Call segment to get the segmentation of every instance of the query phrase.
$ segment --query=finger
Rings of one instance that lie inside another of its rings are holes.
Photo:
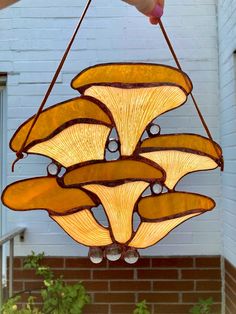
[[[5,8],[13,4],[18,1],[20,0],[1,0],[0,6],[0,10],[1,9]]]
[[[150,17],[160,18],[159,19],[162,17],[164,9],[163,8],[163,7],[158,4],[156,4],[156,5],[153,9],[149,14]]]
[[[155,17],[150,17],[149,19],[151,24],[153,25],[157,25],[159,23],[160,19]]]

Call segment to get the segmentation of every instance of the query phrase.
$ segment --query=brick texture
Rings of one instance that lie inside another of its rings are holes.
[[[214,301],[214,314],[220,314],[221,310],[221,287],[220,264],[220,257],[195,257],[143,258],[135,265],[130,266],[122,262],[112,263],[105,261],[99,265],[94,265],[86,258],[57,257],[59,258],[46,258],[44,262],[52,267],[58,277],[62,275],[69,284],[82,280],[92,300],[91,304],[86,307],[84,314],[132,314],[136,303],[145,299],[148,303],[152,314],[162,314],[166,313],[173,314],[177,313],[184,314],[188,313],[190,308],[197,302],[199,298],[206,298],[213,297]],[[42,279],[34,276],[32,271],[22,269],[23,262],[23,258],[17,257],[15,263],[15,282],[14,287],[16,292],[23,290],[31,290],[33,294],[37,297],[39,296],[39,290],[42,285]],[[236,282],[235,280],[236,270],[227,262],[227,292],[228,308],[232,308],[236,309],[234,294],[236,290]],[[226,314],[236,314],[231,311]],[[26,294],[23,299],[26,300],[27,296]]]
[[[235,314],[236,312],[236,268],[230,263],[226,260],[225,261],[225,292],[226,310],[226,314]]]

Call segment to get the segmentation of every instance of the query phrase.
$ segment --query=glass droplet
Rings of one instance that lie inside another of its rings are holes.
[[[149,131],[152,136],[159,135],[161,130],[159,125],[155,124],[152,124],[149,129]]]
[[[162,184],[161,186],[160,184],[156,183],[157,184],[153,184],[152,187],[152,192],[157,195],[161,194],[163,190]]]
[[[57,177],[63,177],[66,172],[66,168],[62,167],[61,167],[57,175],[59,176]]]
[[[90,247],[89,254],[89,258],[92,263],[97,264],[101,263],[103,260],[103,250],[101,248],[97,247],[92,247],[91,249]]]
[[[117,140],[113,139],[111,141],[110,139],[108,146],[108,150],[112,153],[113,153],[117,152],[119,148],[119,144],[118,144]]]
[[[136,249],[130,248],[125,252],[124,258],[125,262],[129,264],[135,264],[139,259],[139,254]]]
[[[113,244],[109,246],[105,249],[105,252],[106,256],[109,261],[116,261],[120,259],[122,254],[122,252],[121,247],[117,244]]]
[[[47,168],[48,174],[53,175],[51,176],[56,176],[59,172],[60,170],[57,164],[56,164],[52,162],[52,163],[49,164]]]

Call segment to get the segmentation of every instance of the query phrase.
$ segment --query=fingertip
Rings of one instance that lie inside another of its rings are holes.
[[[153,9],[149,14],[150,17],[154,17],[160,19],[162,16],[164,12],[164,8],[160,5],[158,4],[157,3]]]
[[[155,17],[150,17],[149,20],[152,25],[157,25],[159,23],[160,19]]]

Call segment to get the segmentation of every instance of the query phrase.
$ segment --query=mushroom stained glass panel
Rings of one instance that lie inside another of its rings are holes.
[[[23,153],[41,155],[49,158],[48,175],[24,180],[8,185],[2,195],[2,200],[5,205],[14,210],[47,210],[50,218],[62,228],[73,240],[90,248],[89,255],[92,261],[102,261],[104,255],[114,260],[123,256],[126,261],[139,259],[137,249],[143,249],[158,243],[179,225],[190,219],[212,210],[215,206],[215,202],[207,196],[189,192],[177,190],[177,184],[184,176],[197,171],[211,170],[222,166],[222,151],[219,145],[208,138],[195,134],[162,134],[162,127],[152,123],[158,120],[159,116],[184,105],[192,89],[192,82],[185,73],[175,68],[164,65],[141,63],[112,63],[97,65],[84,70],[73,79],[72,85],[82,96],[55,105],[42,111],[35,121],[35,116],[26,121],[15,133],[10,143],[11,149],[19,155],[23,144]],[[139,215],[140,222],[137,229],[134,228],[134,215]],[[99,212],[107,217],[107,226],[100,220]],[[150,136],[143,141],[143,135],[146,131]],[[154,132],[149,132],[150,125],[155,125]],[[146,190],[151,190],[151,195],[145,196]]]

